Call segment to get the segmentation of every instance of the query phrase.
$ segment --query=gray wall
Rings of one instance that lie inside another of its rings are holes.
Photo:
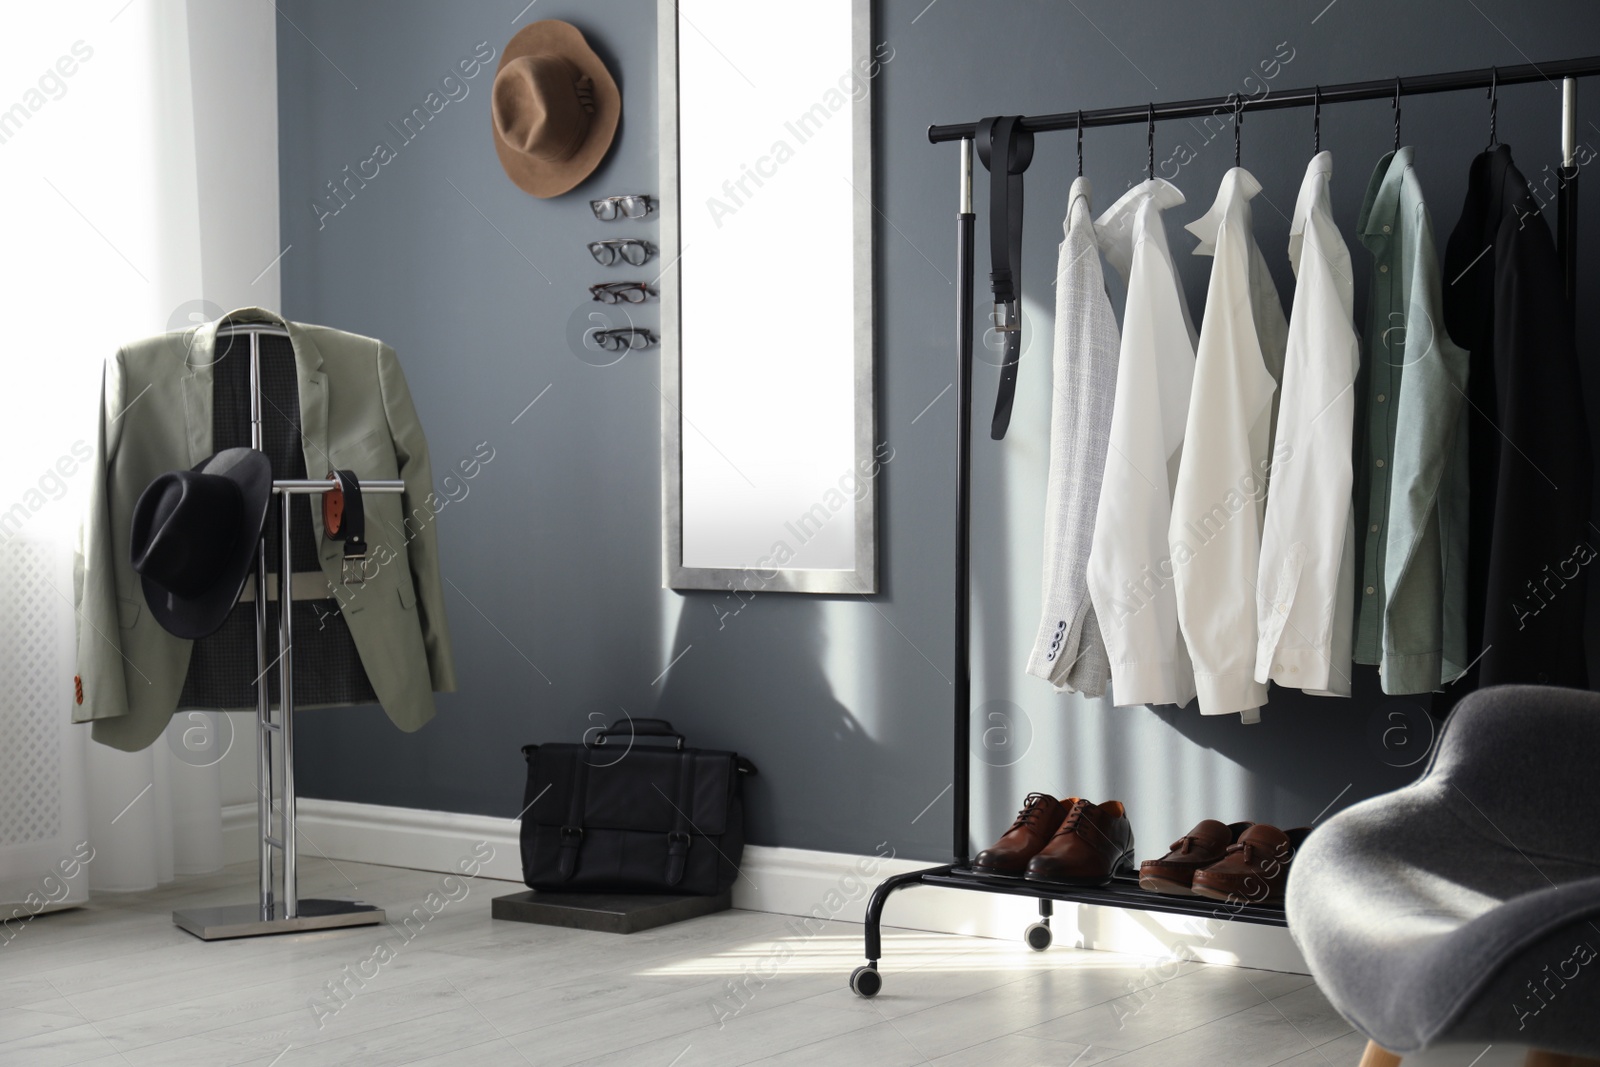
[[[591,237],[654,232],[654,223],[602,226],[588,216],[589,196],[656,190],[654,0],[546,0],[513,22],[513,3],[282,3],[279,30],[284,313],[383,338],[397,347],[426,427],[439,477],[486,440],[496,455],[439,520],[461,691],[439,697],[440,717],[416,736],[397,733],[377,708],[304,713],[299,738],[304,795],[513,817],[521,806],[521,743],[576,739],[596,716],[665,715],[703,746],[739,749],[762,766],[750,796],[753,842],[862,853],[887,840],[903,855],[941,858],[949,848],[953,404],[951,364],[955,149],[927,145],[925,126],[997,113],[1033,113],[1256,91],[1263,61],[1292,56],[1267,83],[1282,88],[1600,53],[1600,20],[1574,3],[1495,0],[1393,4],[1377,0],[1251,4],[882,0],[875,35],[895,49],[875,88],[880,427],[896,453],[880,483],[882,594],[868,598],[682,595],[659,589],[658,368],[650,352],[597,368],[573,355],[568,324],[587,310],[585,284],[606,278],[582,247]],[[1037,617],[1054,251],[1074,163],[1071,135],[1042,136],[1028,177],[1027,294],[1034,326],[1009,439],[975,442],[974,837],[992,838],[1029,789],[1128,802],[1144,852],[1157,852],[1202,816],[1299,823],[1410,779],[1430,730],[1417,702],[1385,699],[1363,669],[1352,701],[1274,694],[1258,726],[1171,710],[1121,709],[1056,693],[1021,670]],[[597,175],[566,198],[538,202],[514,188],[499,169],[488,130],[492,64],[336,214],[319,219],[310,203],[381,140],[481,41],[499,51],[516,26],[534,18],[566,17],[583,29],[619,78],[625,101],[619,141]],[[1403,116],[1442,241],[1458,214],[1468,160],[1487,142],[1487,107],[1481,93],[1407,99]],[[1311,146],[1308,111],[1250,115],[1243,129],[1243,161],[1266,187],[1255,212],[1257,235],[1287,298],[1286,223]],[[1387,102],[1325,108],[1322,145],[1335,153],[1335,217],[1350,234],[1368,173],[1393,136]],[[1204,212],[1232,155],[1228,130],[1207,145],[1203,126],[1168,123],[1158,128],[1158,161],[1184,141],[1198,154],[1175,178],[1190,202],[1173,212],[1173,239],[1197,316],[1209,266],[1177,226]],[[1558,93],[1549,85],[1503,89],[1499,129],[1530,177],[1556,162]],[[1144,173],[1144,129],[1089,131],[1085,166],[1102,207]],[[1596,278],[1600,210],[1588,209],[1583,237],[1585,277]],[[771,284],[741,298],[768,301],[775,325],[791,312]],[[996,372],[981,365],[975,397],[985,421]],[[1358,293],[1366,286],[1366,252],[1355,245]],[[1600,128],[1583,121],[1581,139],[1600,147]],[[782,276],[779,256],[751,272]]]

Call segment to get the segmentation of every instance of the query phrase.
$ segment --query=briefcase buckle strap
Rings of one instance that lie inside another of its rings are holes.
[[[560,850],[559,871],[563,881],[571,879],[576,872],[578,854],[584,835],[583,827],[566,825],[559,828]]]
[[[685,875],[687,855],[692,844],[692,837],[686,832],[674,830],[667,834],[668,844],[666,874],[666,885],[677,886]]]

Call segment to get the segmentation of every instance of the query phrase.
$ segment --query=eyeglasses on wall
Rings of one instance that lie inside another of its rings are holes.
[[[645,241],[634,239],[613,239],[590,242],[588,248],[596,262],[603,266],[611,266],[620,261],[636,266],[641,265],[650,260],[656,251],[656,247]]]
[[[637,219],[644,218],[654,210],[654,202],[646,195],[623,195],[601,198],[589,202],[596,218],[602,221],[613,221],[620,218]]]
[[[615,328],[590,330],[586,338],[597,347],[609,351],[641,350],[658,343],[658,338],[652,331],[643,327],[621,327]]]
[[[655,290],[644,282],[614,282],[596,284],[589,287],[593,300],[609,304],[621,302],[634,303],[641,303],[651,296],[657,295]]]

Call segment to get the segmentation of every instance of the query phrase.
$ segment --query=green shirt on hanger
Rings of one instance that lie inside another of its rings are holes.
[[[1374,258],[1356,422],[1355,489],[1359,579],[1354,657],[1356,662],[1379,664],[1383,690],[1389,694],[1428,693],[1466,670],[1465,600],[1467,516],[1466,391],[1469,355],[1444,332],[1441,280],[1431,220],[1412,163],[1413,148],[1405,147],[1383,156],[1370,179],[1359,219],[1360,237]]]

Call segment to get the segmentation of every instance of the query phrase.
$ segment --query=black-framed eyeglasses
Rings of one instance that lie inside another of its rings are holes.
[[[588,248],[595,260],[602,266],[611,266],[620,260],[634,266],[641,265],[650,260],[656,250],[654,246],[645,241],[634,239],[615,239],[590,242]]]
[[[642,327],[620,327],[616,328],[592,330],[590,336],[598,347],[610,351],[638,350],[646,348],[657,343],[658,339],[649,329]]]
[[[621,218],[639,219],[647,216],[654,209],[653,201],[646,195],[623,195],[603,198],[590,201],[595,217],[602,221],[611,221]]]
[[[621,302],[641,303],[657,293],[644,282],[615,282],[591,285],[589,289],[593,300],[609,304]]]

